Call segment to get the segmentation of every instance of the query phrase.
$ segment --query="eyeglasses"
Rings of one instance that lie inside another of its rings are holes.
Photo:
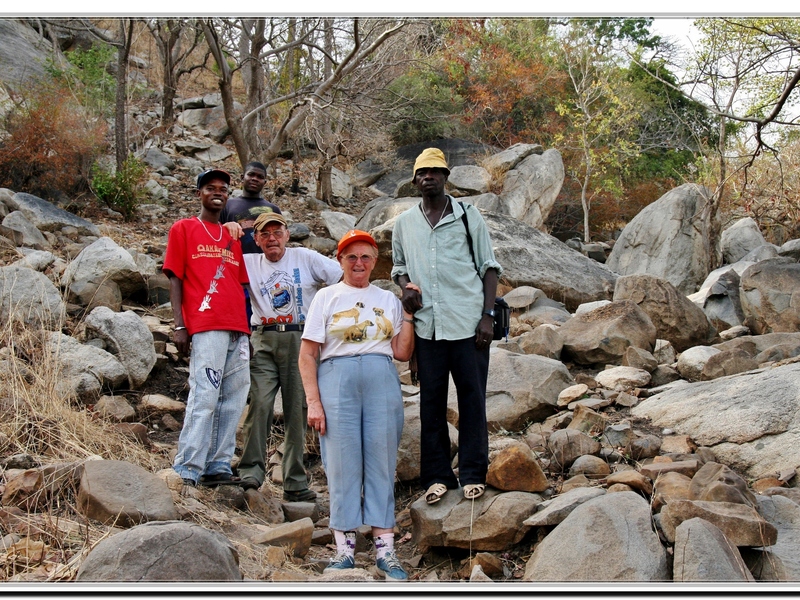
[[[272,238],[279,239],[283,236],[285,230],[281,229],[274,230],[261,230],[257,234],[266,239]]]
[[[365,255],[359,255],[350,254],[342,257],[349,263],[354,264],[360,260],[364,265],[376,259],[376,257],[369,255],[363,254]]]

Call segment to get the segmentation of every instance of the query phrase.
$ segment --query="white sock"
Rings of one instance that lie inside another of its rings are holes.
[[[376,560],[384,558],[387,553],[393,551],[394,543],[394,532],[390,533],[386,533],[376,537],[373,537],[373,541],[375,545],[377,553],[376,556]]]
[[[333,532],[337,548],[337,554],[346,554],[350,556],[354,556],[356,543],[356,531],[348,531],[346,532],[338,530],[333,530]]]

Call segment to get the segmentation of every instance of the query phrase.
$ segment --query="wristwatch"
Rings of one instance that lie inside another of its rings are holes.
[[[486,310],[481,314],[486,315],[487,315],[493,318],[495,318],[495,311],[493,310]]]

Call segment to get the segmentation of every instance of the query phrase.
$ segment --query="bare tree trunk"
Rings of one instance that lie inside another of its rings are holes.
[[[320,163],[317,178],[316,198],[331,205],[332,199],[332,168],[330,152],[332,141],[332,127],[327,114],[322,125],[321,139],[318,148]],[[325,18],[324,23],[324,46],[325,50],[323,79],[326,80],[330,78],[333,72],[332,56],[333,52],[333,18]]]
[[[119,20],[120,40],[121,44],[118,48],[116,82],[115,113],[115,154],[117,171],[121,171],[128,155],[126,114],[127,110],[127,69],[133,33],[134,23],[133,19],[128,18]]]

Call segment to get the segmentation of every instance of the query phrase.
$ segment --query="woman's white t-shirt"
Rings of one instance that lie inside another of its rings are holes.
[[[319,291],[313,299],[306,318],[304,331],[302,338],[322,344],[320,351],[320,360],[336,357],[360,355],[374,353],[392,356],[391,339],[400,332],[403,320],[402,306],[396,295],[371,284],[364,288],[356,288],[341,282]]]

